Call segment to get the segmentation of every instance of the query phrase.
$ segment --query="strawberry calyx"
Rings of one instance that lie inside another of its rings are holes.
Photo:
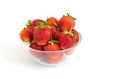
[[[68,13],[67,14],[67,16],[71,17],[72,19],[77,20],[76,18],[72,16]],[[63,15],[63,17],[66,16],[66,15]]]
[[[41,28],[45,28],[46,27],[51,28],[51,26],[47,25],[47,21],[41,23],[38,23],[37,27],[36,25],[35,27],[36,29]]]
[[[37,26],[35,26],[36,30],[38,28],[42,28],[46,27],[44,22],[40,23],[39,22]]]
[[[67,34],[71,36],[72,37],[76,37],[76,36],[72,31],[72,29],[68,30],[67,32],[67,30],[62,33]]]
[[[77,20],[76,18],[72,16],[68,13],[67,12],[67,16],[70,16],[72,19]]]
[[[60,43],[56,40],[53,40],[52,37],[50,41],[47,42],[50,43],[52,45],[54,45],[54,43]]]
[[[33,21],[32,20],[28,20],[27,25],[26,23],[26,28],[28,28],[30,24],[33,24]]]
[[[38,25],[34,28],[38,29],[36,28],[45,28],[46,26],[45,22],[41,22],[43,23],[38,23]]]

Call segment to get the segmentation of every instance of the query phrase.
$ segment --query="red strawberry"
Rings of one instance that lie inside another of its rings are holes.
[[[32,20],[28,20],[27,25],[26,23],[26,28],[31,30],[33,33],[35,25],[34,24]]]
[[[58,24],[58,20],[54,17],[51,17],[47,19],[47,24],[51,26],[55,24],[55,23]]]
[[[42,26],[42,28],[36,28],[38,29],[34,30],[33,35],[34,40],[36,41],[38,45],[43,45],[47,44],[47,43],[50,39],[52,35],[52,33],[51,29],[45,26]]]
[[[74,46],[75,44],[76,46],[76,38],[71,36],[68,34],[62,34],[64,33],[60,34],[59,40],[61,49],[66,49]]]
[[[44,50],[47,51],[55,51],[60,50],[59,44],[55,43],[53,44],[48,44],[44,46]]]
[[[52,32],[53,35],[57,30],[57,28],[56,27],[52,25],[50,28],[51,28]]]
[[[45,51],[55,51],[60,50],[60,48],[57,40],[53,40],[52,37],[50,41],[47,42],[49,43],[45,45],[44,48]]]
[[[52,35],[53,39],[58,40],[60,35],[62,32],[58,30],[56,30],[56,32]]]
[[[52,52],[54,53],[50,53],[46,54],[47,59],[49,63],[58,63],[62,61],[63,56],[63,52]]]
[[[35,25],[34,24],[30,24],[28,27],[28,29],[29,29],[33,32],[35,28]]]
[[[74,28],[75,24],[74,18],[68,14],[66,15],[68,16],[63,16],[59,21],[59,23],[61,31],[64,31],[69,30]]]
[[[33,33],[30,31],[32,30],[26,29],[25,28],[21,31],[20,36],[21,40],[25,42],[31,42],[33,38]]]
[[[32,43],[32,45],[31,43],[29,47],[36,50],[42,50],[42,46],[41,46],[36,43]]]
[[[46,53],[46,57],[48,61],[48,62],[53,63],[58,63],[62,60],[63,54],[63,52],[55,52],[59,50],[60,50],[59,44],[57,43],[53,43],[58,41],[56,41],[51,39],[49,42],[50,44],[45,45],[44,48],[45,51],[56,51],[54,52],[50,52]]]
[[[76,40],[76,42],[80,41],[78,40],[81,39],[78,32],[74,29],[71,31],[75,34]]]
[[[44,22],[45,21],[38,19],[34,19],[36,20],[31,21],[33,20],[28,20],[27,25],[26,23],[27,28],[31,30],[33,32],[34,31],[36,26],[40,23]]]
[[[43,20],[39,19],[35,19],[33,22],[36,27],[39,23],[45,22]]]
[[[59,30],[58,21],[55,17],[51,17],[47,19],[47,25],[49,25],[51,27],[53,34],[57,31],[58,28]]]
[[[42,46],[39,45],[35,43],[32,43],[29,47],[33,49],[29,49],[29,52],[34,56],[38,58],[44,58],[45,56],[46,55],[38,50],[42,50]],[[31,50],[34,49],[36,50]],[[37,50],[39,51],[36,51]]]

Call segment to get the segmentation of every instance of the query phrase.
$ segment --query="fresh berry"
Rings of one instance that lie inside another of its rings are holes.
[[[35,25],[34,24],[30,24],[28,27],[28,29],[29,29],[33,32],[35,28]]]
[[[58,40],[60,35],[62,32],[58,30],[52,35],[53,39]]]
[[[43,20],[39,19],[35,19],[33,22],[36,27],[39,23],[45,22]]]
[[[26,23],[26,28],[31,30],[33,33],[35,25],[34,24],[32,20],[28,20],[27,25]]]
[[[52,29],[52,34],[56,33],[57,29],[56,27],[52,25],[51,27],[50,25],[51,31]]]
[[[74,29],[71,31],[75,34],[76,40],[76,42],[80,41],[78,40],[81,39],[78,32]]]
[[[20,36],[21,40],[25,42],[31,42],[33,38],[33,33],[30,31],[32,30],[26,29],[25,28],[21,31]]]
[[[61,31],[64,31],[69,30],[74,28],[75,24],[74,18],[68,14],[66,15],[68,16],[62,16],[64,17],[60,18],[59,23]]]
[[[58,24],[58,20],[54,17],[51,17],[47,19],[47,24],[51,26],[56,24],[54,23]]]
[[[60,50],[59,44],[54,42],[59,42],[55,40],[52,40],[52,39],[48,42],[49,43],[45,45],[44,48],[45,51],[55,51]]]
[[[49,25],[51,27],[53,34],[57,31],[58,28],[59,30],[58,21],[55,17],[51,17],[47,19],[47,25]]]
[[[42,25],[44,26],[40,26],[40,29],[38,26],[38,28],[34,30],[33,35],[34,40],[36,41],[38,45],[43,45],[47,44],[47,43],[50,39],[52,35],[52,33],[51,29],[46,26]]]
[[[61,62],[63,57],[63,52],[54,52],[52,53],[53,52],[46,54],[47,59],[49,63],[53,63],[52,64]]]
[[[44,22],[45,21],[38,19],[34,19],[36,20],[31,21],[33,20],[28,20],[27,25],[26,23],[27,28],[31,30],[33,32],[34,31],[36,26],[40,23]]]
[[[55,52],[59,50],[60,50],[59,44],[58,43],[54,43],[58,41],[54,40],[51,39],[48,43],[48,44],[44,46],[44,50],[47,51],[56,51],[54,52],[48,52],[46,53],[46,57],[49,63],[58,63],[62,60],[63,54],[63,52]]]
[[[38,58],[44,58],[45,56],[46,55],[42,52],[40,52],[40,49],[42,51],[42,46],[39,45],[35,43],[33,43],[28,47],[33,48],[28,51],[34,56]],[[38,51],[36,51],[37,49]],[[33,50],[34,49],[36,50]]]
[[[41,46],[36,43],[32,43],[32,45],[31,43],[29,47],[36,50],[42,50],[42,46]]]
[[[59,44],[57,43],[60,43],[56,40],[53,40],[51,36],[51,40],[47,42],[49,43],[45,45],[44,48],[45,51],[55,51],[60,50]]]
[[[44,50],[47,51],[55,51],[60,50],[59,44],[55,43],[53,44],[48,44],[44,46]]]
[[[72,36],[71,36],[68,34],[62,34],[64,33],[60,34],[59,40],[60,44],[60,48],[62,49],[66,49],[74,46],[75,44],[76,46],[76,38]]]

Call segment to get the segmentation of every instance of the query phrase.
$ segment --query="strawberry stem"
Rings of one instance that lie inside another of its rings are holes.
[[[53,40],[51,36],[51,40],[47,42],[50,43],[52,46],[54,43],[58,43],[58,41],[57,40]]]
[[[54,21],[53,25],[54,24],[58,30],[60,30],[60,26],[56,23]]]
[[[69,32],[67,30],[62,33],[66,34],[69,34]]]
[[[62,33],[67,34],[71,36],[74,37],[76,36],[72,31],[72,29],[68,30],[70,31],[65,31]]]
[[[46,27],[45,24],[45,22],[41,22],[43,23],[38,23],[38,25],[34,28],[38,29],[36,28],[42,28]]]

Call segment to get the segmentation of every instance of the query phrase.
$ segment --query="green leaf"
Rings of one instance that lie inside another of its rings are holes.
[[[67,12],[67,16],[70,16],[72,19],[77,20],[76,18],[72,16],[68,13]]]
[[[28,20],[28,24],[33,24],[33,21],[32,20]]]
[[[32,20],[28,20],[28,21],[25,28],[28,28],[30,24],[33,24],[33,21]]]

